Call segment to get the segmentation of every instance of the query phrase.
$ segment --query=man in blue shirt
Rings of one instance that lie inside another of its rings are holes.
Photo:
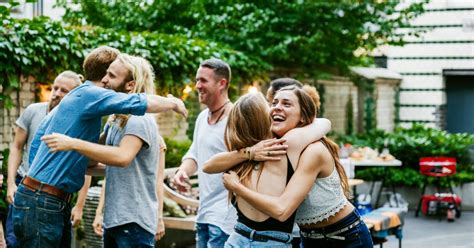
[[[31,169],[19,186],[14,202],[13,216],[14,230],[22,247],[70,247],[71,234],[68,230],[69,223],[71,193],[79,191],[84,182],[84,177],[89,160],[75,151],[50,153],[48,148],[40,139],[43,135],[55,133],[65,134],[72,137],[96,143],[98,143],[102,117],[113,113],[122,114],[144,115],[146,111],[155,113],[172,110],[186,117],[187,112],[182,101],[172,96],[164,97],[154,95],[117,93],[111,90],[104,89],[105,85],[101,81],[109,66],[119,54],[118,50],[108,47],[99,47],[93,51],[86,57],[83,67],[87,81],[69,93],[63,100],[44,120],[40,125],[30,148]],[[124,78],[123,85],[129,81],[126,76],[131,69],[123,68],[115,76]],[[121,87],[111,86],[115,89]]]

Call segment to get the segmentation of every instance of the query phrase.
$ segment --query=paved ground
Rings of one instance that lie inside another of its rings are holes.
[[[421,248],[425,247],[430,248],[468,248],[474,248],[474,212],[470,212],[466,211],[462,212],[461,218],[455,220],[455,222],[447,222],[445,218],[440,221],[436,218],[421,216],[417,218],[414,217],[414,212],[410,211],[405,217],[405,225],[403,231],[404,237],[402,243],[402,248]],[[389,241],[383,244],[383,248],[394,248],[398,247],[398,240],[393,236],[389,237]]]

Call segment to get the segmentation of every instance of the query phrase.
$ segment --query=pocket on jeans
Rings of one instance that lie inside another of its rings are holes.
[[[49,197],[45,197],[39,204],[38,208],[39,210],[51,213],[62,213],[66,205],[66,203],[62,201]]]
[[[65,221],[69,219],[69,215],[66,219],[65,213],[42,208],[37,208],[38,225],[42,228],[39,228],[39,232],[41,237],[54,243],[60,243],[62,238],[63,230],[65,227]]]
[[[13,204],[12,219],[13,225],[13,229],[15,236],[19,239],[27,239],[34,236],[36,228],[36,224],[34,221],[34,213],[29,207],[25,206],[17,206]],[[15,196],[15,201],[17,199]]]

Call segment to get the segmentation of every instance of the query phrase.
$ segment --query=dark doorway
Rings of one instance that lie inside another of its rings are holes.
[[[446,77],[447,110],[446,117],[447,124],[446,128],[449,133],[469,133],[474,134],[474,75],[450,75]]]

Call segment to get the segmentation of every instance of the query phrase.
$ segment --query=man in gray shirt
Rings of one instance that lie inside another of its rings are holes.
[[[70,71],[64,71],[56,77],[52,86],[50,98],[48,102],[34,103],[28,106],[20,116],[16,122],[15,135],[14,139],[10,146],[10,151],[8,163],[7,192],[7,201],[12,205],[18,184],[27,173],[29,169],[29,164],[28,160],[30,144],[39,125],[46,115],[59,104],[63,97],[70,91],[81,84],[82,76]],[[85,201],[85,196],[90,183],[90,177],[87,176],[83,187],[79,193],[78,200],[74,208],[71,213],[71,218],[74,227],[79,224],[82,217],[82,211]],[[19,245],[13,231],[13,226],[11,218],[11,208],[10,206],[6,224],[6,234],[8,247],[18,247]]]

